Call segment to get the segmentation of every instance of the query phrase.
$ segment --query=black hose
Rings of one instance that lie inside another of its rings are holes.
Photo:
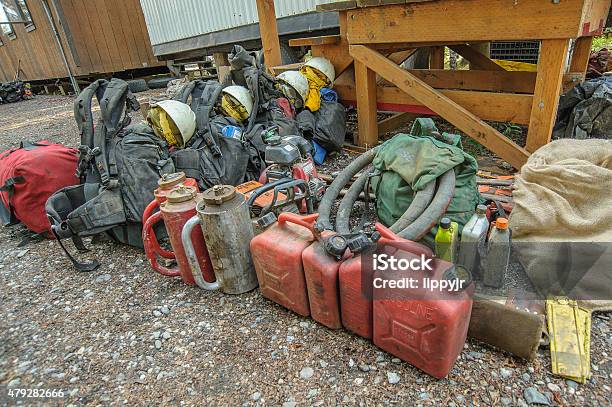
[[[436,184],[436,180],[432,180],[421,190],[416,193],[410,205],[404,213],[390,228],[393,232],[397,233],[407,228],[412,223],[421,216],[433,199]]]
[[[340,192],[353,177],[357,173],[370,164],[373,160],[379,148],[378,146],[364,153],[351,163],[342,171],[338,175],[327,189],[319,205],[319,216],[316,224],[323,229],[329,230],[333,230],[330,220],[331,209],[334,202],[337,198]]]
[[[367,181],[370,176],[369,171],[366,170],[350,187],[343,198],[339,206],[336,217],[336,231],[340,234],[346,234],[350,233],[349,218],[355,203],[365,186]],[[369,194],[369,191],[364,192]]]
[[[419,240],[430,231],[432,227],[436,224],[445,212],[454,196],[456,179],[454,169],[451,169],[438,178],[438,188],[435,196],[425,211],[412,223],[408,227],[397,233],[399,237],[409,240],[415,241]]]

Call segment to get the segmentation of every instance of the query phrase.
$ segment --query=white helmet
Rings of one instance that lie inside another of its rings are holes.
[[[165,111],[168,117],[172,119],[176,127],[180,131],[181,140],[178,140],[178,145],[183,148],[187,142],[191,139],[195,132],[196,128],[196,117],[190,106],[179,101],[171,100],[164,100],[156,103],[151,106],[153,109],[157,107]]]
[[[331,84],[335,79],[335,71],[334,67],[331,62],[327,59],[322,57],[313,57],[303,65],[305,66],[309,66],[316,69],[326,76]]]
[[[308,81],[304,75],[297,71],[285,71],[277,76],[278,80],[283,82],[292,87],[301,97],[303,102],[305,102],[307,98],[309,90],[309,85]]]
[[[248,89],[242,86],[233,85],[227,87],[222,90],[222,93],[227,94],[231,96],[239,102],[246,110],[249,116],[253,109],[253,103],[254,105],[253,97]]]

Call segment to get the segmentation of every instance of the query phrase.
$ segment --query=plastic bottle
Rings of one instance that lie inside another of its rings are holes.
[[[508,220],[505,218],[497,218],[495,225],[491,232],[489,239],[486,267],[484,271],[484,284],[491,287],[500,288],[504,286],[504,280],[508,267],[511,247],[510,242],[510,231],[508,228]]]
[[[458,235],[458,226],[457,222],[453,222],[448,218],[445,217],[441,219],[439,227],[435,237],[435,251],[436,257],[449,262],[454,263],[456,258]]]
[[[489,223],[486,215],[487,207],[484,205],[478,205],[474,214],[464,227],[461,236],[460,247],[458,255],[458,263],[464,266],[474,276],[479,268],[479,253],[482,253],[485,246],[487,234],[489,227]]]

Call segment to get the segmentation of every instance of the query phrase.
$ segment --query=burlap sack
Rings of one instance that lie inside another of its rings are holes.
[[[519,255],[519,259],[536,288],[543,294],[561,294],[596,305],[592,309],[612,309],[612,141],[591,139],[587,140],[564,139],[551,142],[533,153],[517,177],[513,194],[515,205],[510,218],[514,245]]]

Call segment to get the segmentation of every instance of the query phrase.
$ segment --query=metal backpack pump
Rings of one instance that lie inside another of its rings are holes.
[[[197,214],[187,221],[182,232],[182,242],[196,282],[202,289],[212,289],[209,285],[201,283],[199,278],[202,274],[197,259],[191,235],[193,229],[198,223],[201,227],[219,288],[226,294],[240,294],[253,290],[258,284],[249,249],[250,242],[253,237],[249,211],[245,197],[236,191],[235,187],[227,185],[217,185],[202,193],[202,199],[196,207]]]

